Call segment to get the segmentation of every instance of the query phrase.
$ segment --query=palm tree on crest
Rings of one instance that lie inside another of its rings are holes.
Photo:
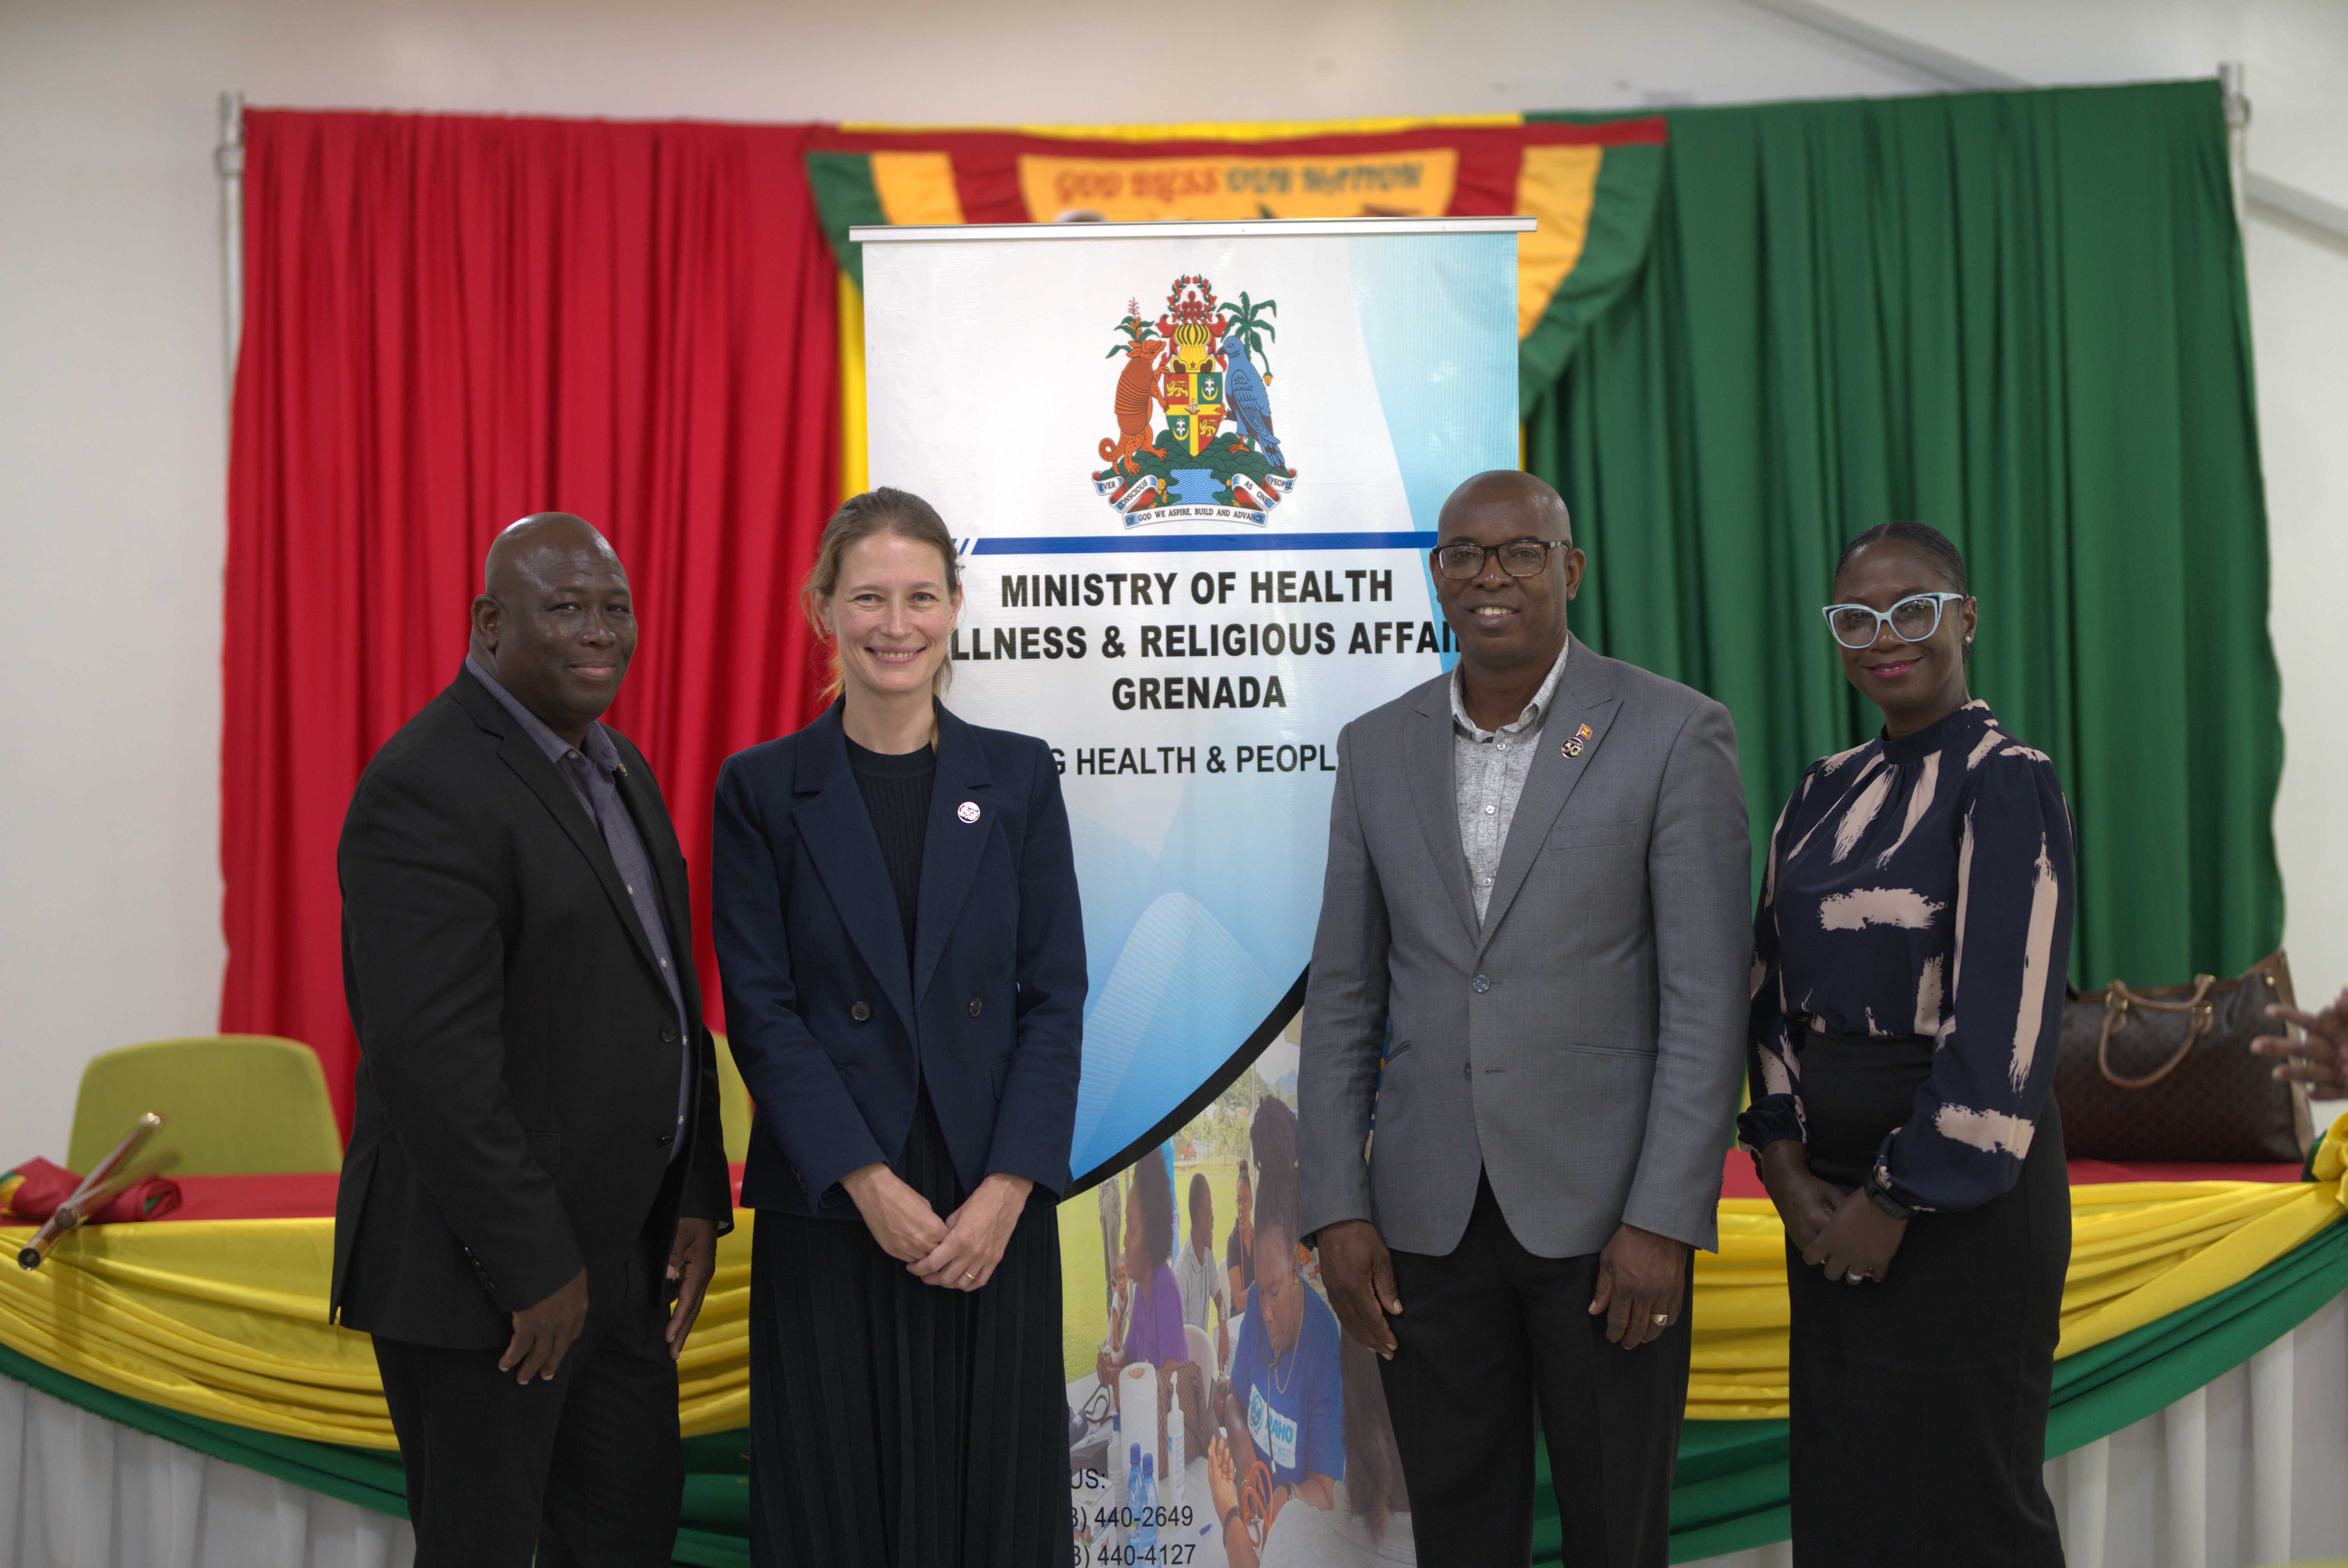
[[[1263,363],[1265,382],[1272,378],[1265,341],[1276,339],[1276,328],[1267,318],[1277,314],[1276,301],[1253,302],[1244,290],[1237,303],[1226,300],[1218,307],[1226,317],[1226,336],[1237,335],[1256,358]]]

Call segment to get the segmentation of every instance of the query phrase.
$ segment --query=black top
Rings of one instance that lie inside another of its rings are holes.
[[[1807,1136],[1801,1100],[1802,1043],[1812,1035],[1932,1042],[1931,1073],[1907,1121],[1884,1139],[1874,1173],[1900,1203],[1924,1210],[1963,1211],[2004,1194],[2019,1177],[2053,1080],[2073,924],[2073,841],[2069,811],[2050,760],[2004,732],[1978,700],[1906,738],[1879,738],[1812,764],[1775,829],[1756,925],[1757,962],[1752,1015],[1753,1104],[1739,1121],[1744,1142],[1756,1152],[1771,1140]]]
[[[937,764],[935,749],[928,745],[908,753],[890,754],[871,751],[843,736],[850,767],[875,831],[902,923],[905,952],[912,954],[927,819]]]

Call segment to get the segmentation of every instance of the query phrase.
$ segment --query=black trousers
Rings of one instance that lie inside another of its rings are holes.
[[[1591,1317],[1598,1255],[1548,1259],[1527,1251],[1510,1233],[1488,1184],[1481,1181],[1471,1217],[1459,1246],[1443,1257],[1395,1251],[1393,1261],[1404,1313],[1390,1320],[1399,1347],[1381,1370],[1406,1479],[1418,1563],[1425,1568],[1492,1568],[1529,1563],[1533,1519],[1533,1417],[1538,1405],[1563,1533],[1562,1561],[1575,1568],[1662,1568],[1667,1560],[1670,1491],[1687,1388],[1691,1346],[1687,1301],[1661,1337],[1628,1352],[1605,1338],[1605,1316]]]
[[[375,1349],[406,1472],[409,1513],[417,1536],[416,1568],[668,1568],[680,1519],[684,1472],[678,1425],[678,1375],[664,1339],[671,1292],[664,1278],[668,1240],[654,1248],[648,1236],[629,1258],[603,1298],[592,1301],[588,1324],[553,1378],[521,1386],[496,1366],[503,1349],[448,1349],[376,1337]]]
[[[1787,1270],[1791,1309],[1789,1470],[1793,1558],[1799,1568],[2062,1568],[2063,1548],[2043,1473],[2054,1355],[2071,1239],[2067,1174],[2059,1111],[2050,1098],[2014,1187],[1971,1211],[1921,1214],[1910,1222],[1883,1282],[1855,1285],[1827,1278],[1788,1245]],[[1862,1180],[1883,1137],[1911,1116],[1915,1089],[1931,1071],[1931,1043],[1810,1037],[1800,1064],[1813,1172],[1848,1189]]]

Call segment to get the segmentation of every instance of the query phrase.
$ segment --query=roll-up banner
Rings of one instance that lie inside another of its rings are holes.
[[[1466,476],[1518,462],[1518,218],[862,228],[870,477],[927,497],[958,538],[964,591],[947,702],[969,722],[1042,736],[1058,762],[1074,836],[1090,977],[1072,1165],[1086,1192],[1061,1206],[1076,1561],[1210,1563],[1245,1557],[1281,1533],[1325,1545],[1290,1562],[1409,1561],[1399,1496],[1349,1509],[1342,1409],[1362,1377],[1343,1375],[1335,1319],[1311,1289],[1297,1311],[1260,1312],[1241,1182],[1262,1186],[1267,1138],[1292,1195],[1296,1020],[1317,918],[1339,731],[1353,718],[1451,666],[1454,645],[1434,600],[1427,562],[1442,500]],[[1183,1299],[1184,1331],[1158,1345],[1159,1285]],[[1300,1249],[1276,1271],[1315,1284]]]

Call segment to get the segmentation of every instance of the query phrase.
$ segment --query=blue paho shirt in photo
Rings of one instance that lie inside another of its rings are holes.
[[[1260,1287],[1251,1287],[1241,1338],[1233,1355],[1231,1386],[1243,1411],[1256,1455],[1270,1466],[1274,1486],[1297,1487],[1307,1475],[1321,1474],[1341,1481],[1344,1476],[1344,1400],[1339,1359],[1339,1328],[1331,1307],[1299,1277],[1293,1286],[1303,1292],[1303,1316],[1296,1345],[1277,1358],[1272,1355]]]

